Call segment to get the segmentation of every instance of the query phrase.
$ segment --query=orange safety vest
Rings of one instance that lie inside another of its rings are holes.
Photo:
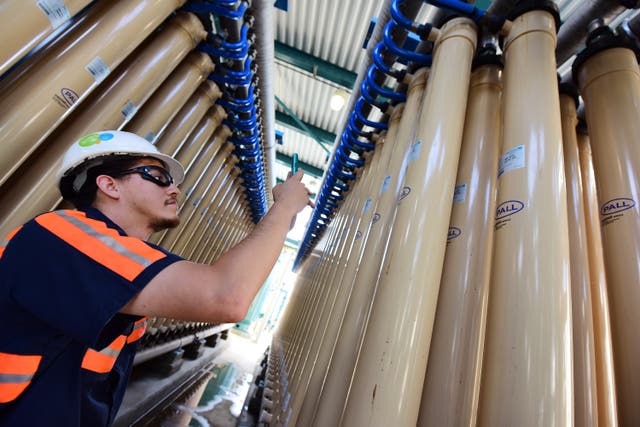
[[[0,403],[8,403],[14,400],[28,387],[39,368],[42,359],[42,355],[23,355],[0,352]],[[83,369],[99,373],[108,373],[113,367],[121,351],[125,345],[139,340],[145,333],[147,321],[147,316],[134,323],[133,331],[128,335],[121,335],[100,351],[89,348],[86,351],[81,365]]]

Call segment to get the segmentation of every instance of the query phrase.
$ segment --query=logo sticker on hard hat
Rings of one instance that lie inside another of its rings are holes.
[[[111,140],[115,136],[111,133],[93,133],[82,138],[78,141],[78,145],[84,147],[88,147],[93,145],[98,144],[103,141]]]

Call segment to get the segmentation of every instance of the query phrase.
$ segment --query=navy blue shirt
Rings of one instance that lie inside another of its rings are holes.
[[[144,331],[144,317],[122,314],[118,311],[147,284],[161,270],[182,258],[157,246],[129,236],[98,210],[92,208],[79,211],[57,211],[40,215],[24,225],[5,241],[0,241],[0,362],[0,426],[107,426],[111,424],[123,398],[138,340]]]

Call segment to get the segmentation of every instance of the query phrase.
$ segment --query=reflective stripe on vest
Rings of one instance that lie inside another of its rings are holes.
[[[135,324],[132,331],[127,338],[127,343],[131,343],[136,341],[140,339],[144,334],[146,330],[147,322],[147,316],[133,323]]]
[[[88,349],[85,353],[82,363],[82,368],[99,373],[107,373],[112,369],[119,355],[125,344],[134,342],[141,338],[145,333],[147,321],[147,316],[135,322],[131,333],[127,336],[121,335],[117,338],[108,346],[101,351],[97,351],[93,349]]]
[[[9,242],[22,227],[23,226],[19,226],[8,234],[6,238],[4,240],[0,241],[0,257],[1,259],[3,254],[5,250],[5,249]]]
[[[120,353],[126,342],[127,338],[125,335],[121,335],[110,344],[102,350],[98,351],[89,348],[86,352],[82,362],[82,368],[99,373],[107,373],[112,369]]]
[[[115,230],[110,228],[103,222],[88,218],[84,212],[67,210],[50,212],[36,217],[36,222],[55,235],[87,256],[128,280],[133,281],[143,270],[154,262],[166,256],[163,252],[153,248],[139,239],[127,236],[122,236]]]
[[[0,403],[7,403],[12,401],[18,397],[26,388],[30,383],[39,366],[42,356],[36,355],[20,355],[0,352]]]

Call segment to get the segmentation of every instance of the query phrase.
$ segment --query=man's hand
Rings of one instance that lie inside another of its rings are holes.
[[[295,222],[295,215],[307,205],[314,209],[315,207],[314,203],[309,200],[309,195],[313,194],[301,182],[303,175],[304,175],[301,169],[293,176],[289,173],[286,181],[275,186],[272,191],[275,204],[281,206],[291,213],[292,218],[291,229]]]

